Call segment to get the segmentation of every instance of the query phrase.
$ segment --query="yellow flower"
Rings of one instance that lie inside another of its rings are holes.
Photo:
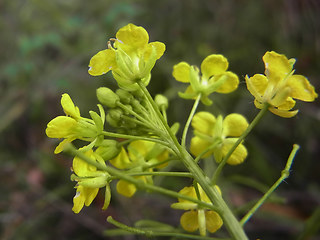
[[[295,99],[310,102],[314,101],[318,96],[313,87],[309,82],[305,76],[294,74],[293,66],[295,62],[295,59],[289,59],[284,55],[279,54],[273,51],[269,52],[266,52],[263,58],[265,65],[265,75],[260,74],[256,74],[252,77],[246,76],[246,81],[247,87],[250,92],[255,98],[254,104],[257,108],[261,109],[265,103],[270,104],[269,110],[276,115],[287,118],[295,116],[298,112],[298,110],[291,110],[295,105]]]
[[[119,29],[116,35],[116,39],[109,39],[114,42],[113,47],[109,41],[108,48],[99,52],[91,58],[89,65],[89,74],[96,76],[104,74],[111,70],[114,77],[117,81],[120,87],[130,90],[135,88],[134,84],[140,79],[146,85],[148,85],[150,78],[150,73],[155,64],[156,60],[162,56],[165,50],[165,45],[160,42],[153,42],[149,43],[149,36],[146,30],[142,27],[133,24],[129,24]]]
[[[111,197],[110,188],[108,181],[109,174],[105,172],[98,171],[95,166],[90,165],[86,162],[78,157],[75,157],[73,161],[73,171],[75,175],[72,176],[72,179],[78,182],[76,187],[76,194],[73,200],[74,205],[72,209],[75,213],[79,213],[84,205],[89,206],[98,194],[99,188],[106,187],[105,192],[105,200],[104,205],[102,209],[106,209],[109,205]],[[103,165],[105,165],[104,160],[100,156],[96,154],[91,149],[84,154]]]
[[[65,138],[56,148],[54,152],[56,154],[61,152],[66,144],[78,139],[89,141],[93,141],[97,137],[97,133],[102,127],[105,118],[101,115],[100,122],[100,127],[97,127],[97,118],[95,121],[81,117],[80,114],[79,108],[75,106],[72,100],[68,94],[63,94],[61,100],[61,104],[65,113],[68,116],[59,116],[50,121],[47,125],[46,131],[46,135],[51,138]],[[102,108],[99,109],[102,110]]]
[[[138,140],[130,143],[127,148],[129,150],[127,151],[123,148],[118,156],[109,161],[114,166],[120,169],[126,169],[132,172],[137,171],[135,172],[152,171],[153,167],[151,166],[155,165],[158,169],[167,165],[160,163],[164,161],[169,158],[169,152],[160,145],[156,143],[142,140]],[[124,196],[128,197],[132,197],[135,193],[137,189],[135,185],[124,180],[119,180],[117,184],[117,192]],[[146,182],[152,183],[152,179],[151,176],[141,176],[136,178]],[[159,162],[161,165],[156,166]]]
[[[229,64],[227,59],[223,55],[213,54],[204,59],[201,65],[201,70],[202,76],[200,76],[199,70],[196,66],[191,66],[185,62],[181,62],[173,67],[173,76],[177,81],[187,83],[191,83],[184,93],[178,93],[182,98],[189,99],[195,99],[200,93],[202,103],[209,105],[213,103],[208,97],[211,93],[215,92],[222,93],[229,93],[233,91],[238,87],[239,81],[237,75],[227,70]]]
[[[245,131],[248,126],[248,122],[242,115],[234,113],[229,115],[223,119],[222,116],[215,117],[215,116],[208,112],[197,112],[192,121],[192,125],[194,129],[195,136],[191,139],[191,143],[190,150],[193,155],[198,156],[207,149],[208,151],[201,157],[207,157],[214,153],[215,160],[219,162],[223,159],[228,152],[241,134]],[[244,145],[240,144],[235,150],[230,157],[227,162],[228,164],[232,165],[236,165],[242,163],[245,159],[247,155],[247,151]]]
[[[222,220],[218,213],[214,211],[202,208],[198,208],[198,204],[190,201],[178,198],[178,203],[171,204],[171,207],[176,209],[189,210],[182,215],[180,219],[180,223],[184,230],[189,232],[193,232],[199,229],[200,235],[205,236],[207,230],[212,233],[216,232],[223,224]],[[179,191],[179,193],[197,199],[197,195],[195,190],[193,186],[189,187],[186,187]],[[209,199],[199,184],[198,186],[199,194],[202,202],[211,203]],[[218,186],[215,186],[220,193],[221,195],[221,192]]]

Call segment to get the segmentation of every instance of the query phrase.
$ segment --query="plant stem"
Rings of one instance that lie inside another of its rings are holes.
[[[165,142],[157,138],[153,138],[137,136],[132,135],[122,134],[110,132],[103,131],[102,134],[109,137],[116,138],[130,139],[137,140],[143,140],[158,143],[163,145],[167,147],[169,147],[168,143]]]
[[[201,94],[199,94],[196,99],[193,106],[188,118],[185,126],[183,131],[181,143],[181,146],[185,148],[186,144],[186,139],[187,133],[193,117],[197,108],[201,98]]]
[[[193,177],[191,173],[187,172],[131,172],[133,173],[129,172],[128,171],[127,175],[132,176],[160,176],[177,177],[182,177],[191,178]]]
[[[138,84],[153,108],[158,117],[162,123],[168,139],[170,146],[173,151],[183,163],[190,172],[194,177],[194,178],[200,185],[205,192],[212,203],[214,203],[217,208],[217,212],[219,213],[223,220],[225,225],[232,237],[236,240],[244,240],[248,239],[242,227],[239,222],[233,214],[228,206],[225,202],[216,188],[211,184],[210,179],[206,176],[202,170],[194,161],[194,160],[187,150],[181,146],[175,136],[170,129],[167,123],[162,116],[157,106],[153,100],[150,94],[142,82],[138,82]]]
[[[260,120],[265,114],[268,110],[269,105],[270,104],[266,103],[265,104],[263,107],[253,120],[248,127],[242,134],[228,152],[218,166],[212,178],[212,183],[215,185],[220,174],[223,168],[234,151],[238,146],[247,136],[257,124]]]
[[[290,170],[295,156],[300,147],[299,145],[295,144],[294,143],[293,148],[290,154],[285,167],[283,171],[281,172],[281,176],[264,195],[253,207],[245,216],[241,219],[240,224],[243,226],[252,216],[261,206],[264,202],[275,190],[285,179],[289,177]]]
[[[126,225],[115,220],[110,216],[107,216],[107,221],[112,224],[119,228],[132,233],[135,234],[144,235],[149,238],[155,237],[166,236],[175,237],[181,239],[192,239],[211,240],[223,240],[221,239],[215,238],[202,236],[189,234],[185,234],[177,232],[172,231],[168,232],[163,231],[145,230],[140,228],[132,227]],[[108,234],[108,232],[105,233]],[[222,239],[225,240],[227,239]]]

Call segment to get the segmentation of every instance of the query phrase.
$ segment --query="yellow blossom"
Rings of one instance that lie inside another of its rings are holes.
[[[200,93],[202,103],[209,105],[213,103],[208,97],[211,93],[215,92],[222,93],[229,93],[233,91],[238,87],[239,81],[237,75],[227,70],[229,64],[227,59],[222,55],[216,54],[212,54],[204,59],[201,65],[201,69],[202,77],[199,70],[196,66],[191,66],[185,62],[181,62],[173,67],[173,76],[177,81],[187,83],[191,83],[184,93],[178,93],[182,98],[189,99],[195,99]]]
[[[96,76],[104,74],[111,70],[114,77],[117,81],[120,87],[130,90],[135,89],[135,84],[139,79],[146,85],[148,85],[150,78],[150,73],[155,64],[156,60],[162,56],[165,50],[165,45],[160,42],[149,42],[149,36],[146,30],[142,27],[130,23],[117,31],[116,35],[116,39],[109,39],[114,42],[113,47],[109,41],[108,48],[99,52],[91,58],[89,65],[89,74]]]
[[[125,170],[129,170],[130,172],[134,172],[152,171],[153,167],[161,168],[167,165],[162,162],[169,158],[169,152],[163,147],[159,144],[153,142],[141,140],[137,140],[130,143],[127,148],[127,152],[123,146],[121,151],[115,159],[110,160],[110,163],[117,168]],[[117,184],[117,192],[127,197],[130,197],[134,195],[136,191],[136,187],[135,185],[124,180],[119,180]],[[145,182],[153,182],[151,176],[141,176],[142,177],[135,177]]]
[[[73,170],[74,174],[72,177],[72,179],[78,182],[76,187],[76,194],[73,200],[74,205],[72,209],[75,213],[79,213],[84,205],[89,206],[98,194],[99,188],[105,187],[105,200],[104,205],[102,209],[107,209],[110,202],[111,197],[110,188],[108,181],[109,174],[105,172],[98,171],[95,166],[90,165],[86,162],[78,157],[75,157],[73,161]],[[105,165],[104,160],[98,155],[94,153],[92,149],[88,150],[90,151],[85,152],[85,155],[98,162],[103,165]]]
[[[298,112],[298,110],[291,110],[295,105],[295,99],[310,102],[314,101],[318,96],[313,87],[305,76],[294,74],[293,64],[294,65],[296,59],[289,59],[284,55],[272,51],[270,52],[266,52],[263,58],[265,66],[265,75],[261,74],[256,74],[252,77],[246,76],[246,81],[247,87],[250,92],[255,98],[254,105],[261,110],[263,106],[266,102],[270,105],[269,110],[276,115],[287,118],[295,116]]]
[[[234,113],[229,115],[223,119],[222,116],[215,117],[215,116],[208,112],[199,112],[194,115],[192,122],[192,125],[194,129],[195,136],[191,140],[191,144],[190,149],[191,153],[198,157],[201,154],[206,150],[208,151],[201,157],[207,157],[213,154],[217,162],[220,162],[228,152],[241,134],[245,131],[248,126],[248,122],[242,115]],[[241,143],[235,150],[230,157],[227,162],[228,164],[232,165],[236,165],[242,163],[245,159],[247,155],[247,151],[244,145]]]
[[[181,216],[180,221],[181,225],[183,229],[189,232],[193,232],[199,229],[200,235],[204,236],[207,230],[212,233],[216,232],[223,224],[223,222],[221,218],[217,212],[198,207],[198,204],[190,201],[179,198],[177,203],[173,203],[171,206],[172,208],[184,210],[191,210],[186,212]],[[191,187],[186,187],[179,191],[179,193],[196,199],[198,198],[195,189],[192,185]],[[207,203],[211,203],[209,199],[198,183],[199,196],[200,194],[200,200]],[[218,186],[214,186],[219,192],[221,195],[221,192]]]
[[[102,127],[104,120],[103,113],[100,119],[98,116],[95,120],[93,120],[81,117],[80,114],[79,108],[75,106],[72,100],[68,94],[63,94],[61,100],[61,104],[66,115],[67,116],[59,116],[50,121],[47,125],[46,131],[46,135],[51,138],[65,138],[56,148],[54,152],[56,154],[61,152],[66,144],[70,143],[76,139],[79,139],[92,142],[97,137],[97,133]],[[99,120],[100,122],[99,127],[95,124]],[[102,108],[99,109],[102,110]]]

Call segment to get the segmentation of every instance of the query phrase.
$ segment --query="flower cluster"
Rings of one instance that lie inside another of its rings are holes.
[[[169,155],[168,150],[159,144],[153,142],[141,140],[137,140],[130,143],[127,148],[127,151],[123,148],[118,156],[110,160],[110,163],[114,166],[119,169],[127,170],[128,173],[132,174],[136,173],[140,173],[143,175],[143,171],[152,172],[154,168],[160,169],[166,166]],[[128,197],[132,197],[135,193],[137,189],[135,185],[127,182],[123,180],[119,180],[116,188],[118,193],[124,196]],[[152,183],[152,177],[150,176],[140,176],[139,179],[145,182]]]
[[[207,232],[214,233],[225,223],[227,229],[232,229],[236,220],[228,222],[228,217],[233,217],[231,211],[226,214],[227,207],[222,198],[220,189],[215,185],[216,179],[225,163],[232,165],[241,164],[246,159],[248,152],[242,141],[256,123],[256,119],[249,125],[245,117],[235,112],[224,117],[205,111],[196,112],[200,100],[204,105],[211,105],[212,101],[208,96],[214,92],[229,93],[237,89],[239,82],[238,76],[229,70],[229,62],[223,55],[213,54],[206,57],[201,64],[200,69],[185,62],[180,62],[173,67],[173,76],[177,81],[190,84],[180,96],[185,99],[196,99],[184,129],[180,143],[175,136],[180,125],[176,123],[170,127],[167,121],[168,98],[160,94],[153,99],[146,89],[151,77],[151,71],[157,61],[165,52],[165,45],[160,42],[149,42],[149,35],[144,28],[129,23],[120,29],[108,43],[108,48],[99,52],[91,58],[89,65],[89,75],[98,76],[111,71],[120,88],[114,91],[106,87],[99,87],[97,93],[99,114],[90,110],[90,118],[82,117],[78,108],[67,93],[62,95],[61,103],[65,116],[58,116],[48,123],[46,133],[48,137],[63,139],[53,152],[61,153],[67,145],[78,139],[87,143],[77,151],[73,160],[71,180],[76,182],[76,194],[73,199],[73,211],[78,214],[84,206],[89,206],[96,197],[101,188],[105,189],[105,200],[102,209],[107,209],[111,199],[110,182],[116,180],[116,192],[126,197],[131,197],[137,192],[137,187],[134,183],[145,189],[158,191],[172,196],[171,190],[153,186],[153,175],[181,177],[189,177],[194,181],[194,186],[183,188],[179,193],[178,202],[171,205],[172,208],[186,211],[180,218],[181,227],[188,232],[199,230],[200,236],[205,236]],[[262,57],[265,64],[265,74],[257,74],[245,77],[247,88],[255,98],[254,103],[257,108],[266,110],[266,106],[273,113],[282,117],[294,117],[299,110],[292,110],[295,105],[295,99],[310,102],[315,100],[318,95],[305,76],[294,74],[293,66],[295,61],[275,52],[268,52]],[[209,177],[202,174],[200,167],[196,162],[212,155],[219,165],[210,182]],[[171,159],[179,159],[191,173],[171,172],[157,173],[163,170]],[[193,128],[193,136],[190,143],[190,153],[194,155],[195,159],[187,152],[185,141],[190,124]],[[105,130],[106,125],[112,128],[112,133]],[[241,234],[242,228],[239,223],[238,229]],[[142,180],[140,185],[136,179]],[[107,114],[103,108],[107,107]]]

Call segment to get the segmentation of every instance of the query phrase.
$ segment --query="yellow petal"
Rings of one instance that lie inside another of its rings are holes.
[[[145,158],[151,150],[155,143],[147,141],[139,140],[129,143],[128,150],[129,157],[133,162],[139,160],[137,159]]]
[[[284,118],[290,118],[295,116],[298,112],[298,110],[290,111],[286,110],[282,110],[275,108],[269,108],[269,112],[270,111],[276,115],[277,115]]]
[[[212,81],[220,81],[217,79],[225,78],[223,79],[224,83],[216,90],[216,92],[223,93],[229,93],[237,89],[237,88],[239,84],[239,80],[237,75],[231,72],[225,72],[225,73],[219,76],[219,75],[212,78]]]
[[[219,214],[214,211],[207,211],[205,212],[206,220],[206,227],[209,232],[213,233],[217,231],[223,224],[223,222]]]
[[[191,66],[187,63],[185,62],[181,62],[173,66],[173,72],[172,74],[175,79],[180,82],[186,82],[184,83],[190,82],[190,70]]]
[[[200,132],[209,136],[212,136],[213,134],[214,128],[216,121],[216,120],[215,116],[208,112],[206,112],[202,111],[204,112],[199,112],[195,114],[192,120],[192,127],[196,130]]]
[[[231,155],[227,161],[228,164],[232,165],[236,165],[240,164],[244,161],[247,156],[247,150],[243,144],[239,144],[239,145]],[[232,139],[229,138],[224,140],[223,145],[221,150],[223,157],[227,154],[237,139],[236,138]]]
[[[100,188],[93,188],[83,187],[83,193],[85,197],[85,206],[89,206],[95,198],[97,196],[99,189]]]
[[[77,122],[77,121],[72,118],[65,116],[58,116],[50,121],[47,125],[46,131],[46,135],[51,138],[69,138],[72,133],[73,128],[76,126]]]
[[[228,66],[228,60],[222,55],[217,54],[214,54],[210,55],[204,59],[201,65],[201,71],[204,78],[208,79],[212,76],[215,75],[219,75],[223,73],[227,70]]]
[[[199,227],[198,222],[198,215],[197,211],[188,211],[183,214],[180,219],[180,223],[184,230],[189,231],[187,232],[192,232],[196,231]]]
[[[179,191],[180,194],[195,198],[196,200],[197,196],[195,190],[193,186],[189,186],[191,187],[185,187]],[[189,201],[184,199],[178,198],[179,202],[191,202]]]
[[[112,165],[120,169],[124,169],[129,167],[131,164],[131,162],[125,149],[122,147],[121,151],[118,155],[118,156],[111,160],[109,160]]]
[[[135,193],[137,189],[135,185],[126,181],[122,180],[119,180],[116,186],[117,192],[122,195],[126,197],[132,197]]]
[[[247,87],[249,91],[257,100],[261,101],[262,98],[265,92],[268,85],[268,80],[265,75],[260,74],[256,74],[252,77],[250,77],[246,76],[245,78]]]
[[[194,156],[198,156],[211,145],[211,143],[202,139],[198,137],[193,137],[191,140],[190,151]],[[202,156],[202,158],[204,158],[208,157],[212,154],[212,150],[209,150],[207,153]]]
[[[287,79],[287,85],[291,88],[291,92],[290,96],[293,98],[295,98],[304,101],[310,102],[314,101],[317,96],[318,96],[314,88],[307,79],[307,78],[301,75],[293,75]]]
[[[158,41],[149,43],[145,50],[146,50],[144,54],[145,58],[145,60],[149,59],[150,56],[152,51],[152,48],[155,48],[156,52],[156,58],[158,59],[163,55],[166,48],[165,44],[161,42],[156,42]]]
[[[296,102],[297,101],[295,101],[290,97],[289,97],[280,105],[276,107],[280,110],[286,110],[286,111],[290,110],[295,106]]]
[[[59,143],[59,145],[55,148],[54,153],[55,154],[61,153],[64,149],[65,146],[69,143],[70,143],[76,139],[77,138],[67,138],[69,139],[64,139],[63,141]]]
[[[73,199],[73,206],[72,211],[75,213],[79,213],[83,207],[84,206],[85,198],[83,194],[81,194],[81,192],[83,188],[82,186],[78,186],[77,189],[76,194]]]
[[[79,108],[75,106],[72,100],[69,95],[65,93],[64,95],[63,93],[61,100],[61,104],[63,108],[63,109],[67,116],[70,116],[74,118],[78,118],[80,117],[80,113]]]
[[[94,76],[98,76],[104,74],[113,69],[117,67],[116,60],[115,51],[112,49],[107,49],[99,52],[91,58],[89,65],[89,69],[88,71],[90,75]]]
[[[269,80],[277,82],[283,79],[291,72],[293,67],[291,59],[290,62],[285,55],[279,54],[273,51],[269,52],[266,52],[264,56],[263,55],[263,60],[265,64],[265,73]]]
[[[126,45],[129,45],[133,47],[142,47],[148,44],[149,38],[149,36],[147,32],[144,28],[130,23],[130,24],[127,25],[118,30],[116,37],[120,42]]]
[[[234,114],[229,114],[223,121],[223,136],[227,137],[228,136],[235,137],[239,137],[247,128],[249,124],[248,123],[245,117],[240,114],[232,113]]]
[[[76,156],[73,160],[73,164],[72,166],[74,173],[80,177],[84,176],[82,177],[90,176],[89,172],[91,171],[95,171],[96,169],[96,167],[88,164],[87,162]],[[93,158],[93,152],[91,148],[89,151],[85,152],[85,155],[93,160],[95,160],[94,156]]]

